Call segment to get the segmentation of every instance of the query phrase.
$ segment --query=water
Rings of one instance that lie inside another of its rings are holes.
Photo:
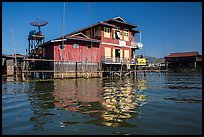
[[[146,77],[140,74],[137,78],[132,78],[126,77],[121,79],[115,78],[70,79],[58,80],[21,82],[9,81],[2,81],[2,135],[15,134],[19,134],[56,135],[54,134],[67,135],[138,135],[167,134],[178,135],[176,134],[193,135],[202,135],[202,73],[170,73],[158,75],[158,72],[151,75],[148,73]]]

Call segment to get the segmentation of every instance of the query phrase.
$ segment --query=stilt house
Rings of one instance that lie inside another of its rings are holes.
[[[41,59],[50,59],[55,61],[48,64],[42,67],[54,69],[56,71],[70,71],[74,70],[85,71],[82,64],[86,64],[86,68],[92,69],[89,71],[109,70],[113,68],[117,69],[121,68],[121,64],[124,67],[127,63],[134,64],[136,56],[136,50],[142,48],[141,37],[141,32],[138,30],[136,30],[137,26],[133,24],[126,22],[123,18],[119,17],[115,17],[107,20],[98,22],[92,25],[73,32],[65,35],[61,37],[48,41],[40,45],[39,47],[42,51],[40,55]],[[63,65],[58,62],[64,62]],[[79,64],[81,65],[79,69]]]

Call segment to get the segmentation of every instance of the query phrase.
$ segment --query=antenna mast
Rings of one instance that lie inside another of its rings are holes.
[[[16,71],[16,80],[17,78],[17,64],[16,53],[15,44],[14,35],[13,26],[12,28],[12,35],[13,41],[12,39],[13,43],[13,46],[15,59],[14,64]]]
[[[64,45],[64,25],[65,11],[65,1],[64,4],[63,11],[62,24],[62,44],[60,50],[61,55],[60,56],[60,60],[63,60],[62,54],[61,50],[64,50],[65,46]]]

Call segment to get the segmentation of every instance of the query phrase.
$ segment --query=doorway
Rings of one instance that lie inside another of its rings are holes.
[[[116,62],[120,62],[120,49],[115,49],[115,54]]]

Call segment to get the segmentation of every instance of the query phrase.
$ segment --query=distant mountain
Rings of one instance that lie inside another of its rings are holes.
[[[149,56],[145,56],[145,58],[149,60],[149,63],[153,63],[153,64],[165,62],[165,59],[163,58],[158,58]]]

